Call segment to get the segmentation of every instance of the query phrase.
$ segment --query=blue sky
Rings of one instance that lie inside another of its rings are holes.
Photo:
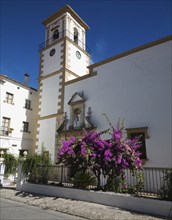
[[[23,83],[24,73],[30,73],[30,86],[37,88],[37,81],[39,70],[39,55],[38,46],[45,40],[44,33],[45,29],[41,22],[67,4],[69,4],[76,12],[90,27],[87,33],[87,46],[91,52],[92,59],[94,63],[113,56],[123,52],[172,34],[172,0],[0,0],[1,5],[0,30],[0,73],[4,74]]]

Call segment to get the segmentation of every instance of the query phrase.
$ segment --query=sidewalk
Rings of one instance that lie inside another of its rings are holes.
[[[41,195],[37,195],[19,192],[14,189],[6,188],[0,188],[0,198],[5,198],[11,200],[20,202],[31,205],[40,207],[43,209],[49,209],[69,214],[76,216],[84,217],[84,218],[92,220],[159,220],[164,218],[160,218],[156,217],[128,211],[124,210],[114,207],[106,206],[98,204],[86,202],[60,198],[54,197],[46,197]]]

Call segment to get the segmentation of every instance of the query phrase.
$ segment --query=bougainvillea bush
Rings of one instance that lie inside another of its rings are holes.
[[[97,178],[97,188],[100,189],[100,178],[101,174],[107,177],[107,183],[104,187],[104,189],[109,190],[117,191],[117,188],[119,181],[124,180],[125,169],[129,169],[134,175],[134,172],[142,167],[142,162],[139,158],[140,154],[137,149],[140,147],[139,138],[137,138],[130,140],[124,138],[124,127],[120,121],[117,125],[113,126],[108,130],[109,135],[109,139],[103,139],[101,135],[105,132],[97,132],[93,130],[89,131],[83,131],[83,138],[77,141],[76,141],[75,137],[72,137],[68,140],[64,140],[61,148],[58,153],[59,162],[63,162],[66,166],[70,166],[71,170],[71,176],[73,176],[78,172],[86,172],[87,170],[91,170]]]

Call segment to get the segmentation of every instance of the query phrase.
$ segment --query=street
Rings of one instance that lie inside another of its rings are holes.
[[[82,218],[62,213],[49,210],[44,210],[40,208],[21,203],[15,201],[11,201],[1,198],[0,199],[0,220],[85,220],[85,218]]]

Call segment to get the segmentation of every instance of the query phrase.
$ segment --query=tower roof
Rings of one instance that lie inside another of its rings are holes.
[[[69,12],[75,20],[87,30],[89,29],[89,27],[80,17],[69,5],[65,5],[65,6],[52,15],[50,16],[42,22],[45,26],[46,25],[54,20],[63,14],[67,12]]]

